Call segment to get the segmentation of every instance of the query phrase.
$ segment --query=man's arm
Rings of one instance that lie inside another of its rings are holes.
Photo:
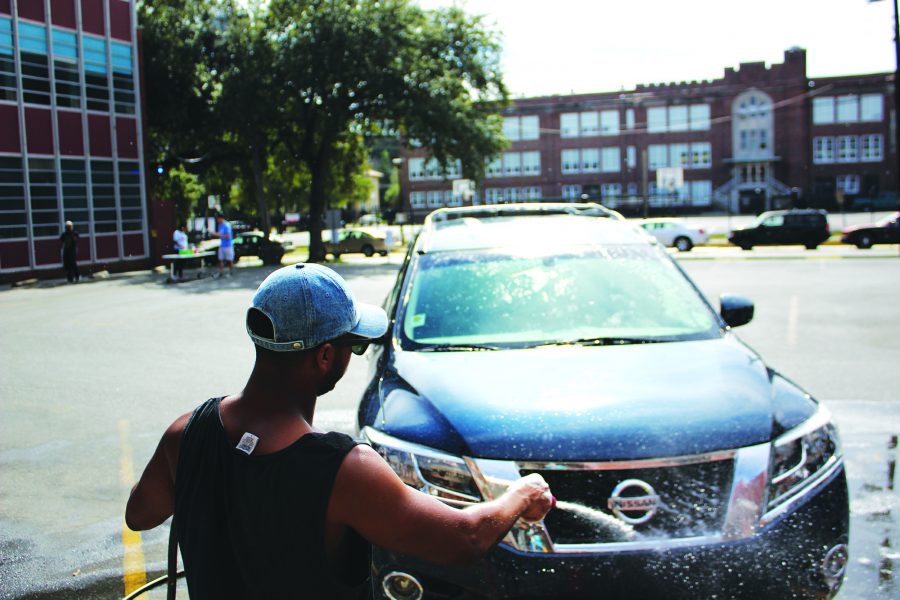
[[[175,481],[179,449],[182,433],[191,413],[185,413],[170,425],[163,435],[154,453],[139,480],[132,489],[126,508],[125,520],[128,527],[135,531],[151,529],[161,524],[174,513]]]
[[[370,446],[358,445],[346,456],[337,475],[329,506],[328,517],[330,521],[346,524],[372,543],[389,550],[437,563],[461,563],[473,560],[485,554],[502,539],[519,517],[539,521],[552,507],[553,500],[548,487],[539,475],[532,475],[515,482],[505,494],[495,500],[474,505],[463,510],[453,508],[404,484],[381,457]]]

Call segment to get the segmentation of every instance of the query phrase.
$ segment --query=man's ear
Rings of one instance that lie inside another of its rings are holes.
[[[336,357],[336,347],[332,344],[327,342],[318,347],[315,353],[315,362],[316,368],[322,373],[328,373]]]

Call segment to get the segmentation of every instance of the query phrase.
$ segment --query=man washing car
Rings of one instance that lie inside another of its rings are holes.
[[[374,450],[342,434],[321,432],[312,425],[318,396],[332,390],[345,372],[352,354],[362,354],[370,341],[385,334],[388,320],[382,308],[357,303],[339,274],[321,265],[301,264],[278,269],[261,284],[247,313],[247,330],[256,347],[256,361],[245,388],[235,395],[212,399],[171,423],[130,497],[126,510],[126,523],[135,530],[155,528],[173,514],[191,597],[268,598],[301,595],[314,598],[357,597],[367,589],[369,543],[432,562],[451,563],[475,560],[502,539],[518,518],[540,521],[554,503],[544,479],[535,474],[516,481],[500,498],[459,510],[406,486]]]

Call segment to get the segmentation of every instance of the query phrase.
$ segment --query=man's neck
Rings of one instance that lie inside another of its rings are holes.
[[[273,366],[257,363],[254,368],[241,395],[241,399],[251,411],[260,415],[279,415],[289,418],[295,416],[301,418],[311,426],[313,421],[317,397],[314,386],[305,386],[296,381],[297,375]]]

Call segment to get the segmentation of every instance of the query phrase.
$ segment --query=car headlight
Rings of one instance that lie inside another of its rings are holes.
[[[772,446],[770,486],[768,508],[771,510],[797,497],[830,474],[842,458],[842,453],[837,429],[831,421],[831,414],[825,409],[821,407],[814,416],[799,426],[785,433],[775,440]]]
[[[475,503],[482,500],[475,481],[465,462],[462,458],[426,447],[401,440],[385,434],[370,427],[365,427],[361,433],[363,437],[385,460],[404,483],[418,490],[446,501],[454,505]]]

